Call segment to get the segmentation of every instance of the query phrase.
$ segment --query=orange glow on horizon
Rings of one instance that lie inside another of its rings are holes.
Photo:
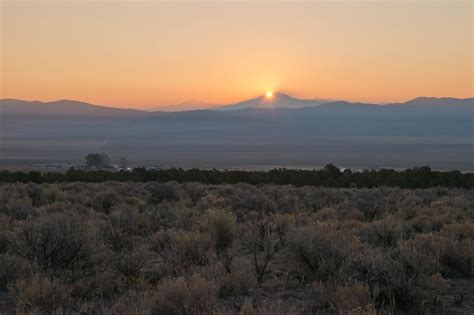
[[[0,97],[47,101],[71,99],[107,106],[152,109],[168,106],[209,107],[235,103],[262,95],[271,98],[276,90],[298,98],[315,98],[373,102],[399,102],[422,96],[473,97],[474,82],[472,17],[472,4],[468,2],[403,2],[397,3],[355,2],[300,2],[296,3],[228,2],[116,2],[44,2],[2,1],[0,5]]]

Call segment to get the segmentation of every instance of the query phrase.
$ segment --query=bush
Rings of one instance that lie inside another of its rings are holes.
[[[474,248],[471,246],[465,246],[456,243],[452,243],[444,247],[440,257],[441,271],[442,276],[446,278],[472,278],[474,275],[473,271],[474,267]]]
[[[251,256],[253,258],[254,270],[259,284],[263,284],[264,278],[268,272],[269,268],[277,253],[281,248],[284,242],[282,235],[279,234],[280,231],[277,225],[262,220],[255,223],[248,224],[245,229],[244,244],[244,248]]]
[[[31,201],[33,207],[38,207],[47,204],[48,202],[43,186],[36,184],[32,183],[28,183],[25,188],[26,192],[26,193]]]
[[[440,251],[445,245],[444,240],[431,236],[419,236],[414,239],[400,242],[397,248],[387,251],[374,250],[369,254],[359,256],[355,265],[358,273],[355,277],[364,281],[369,285],[370,293],[379,309],[385,309],[391,312],[407,312],[411,310],[422,312],[439,302],[441,295],[447,293],[438,291],[432,286],[433,280],[438,283],[437,288],[446,287],[448,282],[439,275],[441,268],[440,259]]]
[[[307,281],[318,280],[324,281],[333,280],[339,277],[342,268],[348,257],[349,253],[347,245],[350,241],[340,233],[334,232],[333,230],[319,226],[312,226],[303,228],[296,230],[290,238],[289,244],[289,248],[292,253],[297,263],[301,268],[302,275]]]
[[[153,212],[149,210],[145,211],[139,209],[122,203],[122,204],[115,206],[109,217],[111,223],[114,227],[128,235],[145,237],[151,235],[160,229],[161,225],[158,218],[155,217]]]
[[[14,255],[8,254],[0,254],[0,290],[6,290],[10,284],[14,283],[18,279],[26,277],[30,274],[31,267],[28,260],[19,257]]]
[[[56,213],[46,217],[41,217],[32,221],[26,222],[21,235],[18,251],[33,262],[43,272],[60,277],[80,277],[94,272],[97,262],[93,254],[99,249],[93,239],[89,229],[79,216],[73,213]]]
[[[316,213],[315,218],[320,221],[336,220],[340,218],[339,212],[336,209],[332,208],[328,208],[326,207],[321,209]]]
[[[12,195],[8,201],[5,208],[3,209],[4,213],[10,216],[15,219],[20,220],[24,220],[32,214],[33,205],[29,197],[25,195],[19,196]]]
[[[42,274],[35,274],[32,278],[26,279],[19,279],[11,286],[11,292],[16,302],[17,308],[20,312],[35,313],[62,313],[68,299],[70,289],[59,281],[50,278]]]
[[[365,226],[360,229],[358,233],[362,241],[369,243],[373,246],[385,248],[392,248],[396,246],[401,236],[400,228],[397,223],[393,220],[386,220],[375,221],[365,224]]]
[[[115,266],[120,273],[121,274],[126,277],[132,278],[140,276],[142,269],[146,263],[147,259],[149,258],[150,254],[146,249],[142,248],[135,248],[131,250],[123,251],[118,255],[118,258],[115,263]]]
[[[149,199],[152,204],[156,204],[168,201],[176,201],[180,199],[180,193],[177,184],[173,182],[167,183],[156,183],[150,184],[149,188],[150,194],[150,199]]]
[[[205,279],[198,275],[193,275],[192,277],[188,278],[181,277],[173,280],[167,280],[158,286],[155,296],[155,304],[152,309],[152,314],[195,314],[210,313],[213,306],[216,301],[215,291],[215,284]]]
[[[342,189],[269,185],[215,185],[166,183],[110,182],[95,184],[77,182],[50,184],[0,184],[0,313],[132,313],[188,314],[213,313],[234,314],[369,313],[472,313],[473,241],[474,190],[437,188],[413,190],[393,188],[359,189]],[[279,176],[285,172],[273,171],[267,176]],[[133,176],[145,176],[139,172],[133,172]]]
[[[217,255],[219,255],[226,250],[232,246],[234,240],[236,227],[236,221],[235,217],[229,212],[224,210],[218,209],[212,209],[207,212],[205,217],[206,219],[206,227],[210,232],[214,241]]]
[[[366,283],[356,282],[348,283],[341,285],[333,283],[314,282],[312,287],[321,299],[320,305],[317,306],[318,309],[328,309],[332,311],[357,311],[355,310],[365,311],[370,310],[373,302],[370,296],[369,288]]]
[[[4,231],[0,231],[0,254],[6,253],[8,249],[10,241],[9,239],[9,235],[5,232]]]
[[[225,273],[220,277],[220,283],[218,293],[219,298],[237,297],[249,295],[256,285],[256,280],[253,274],[248,271],[251,270],[252,266],[251,262],[242,258],[240,258],[233,261],[229,273]]]
[[[195,266],[203,266],[207,264],[209,260],[209,251],[212,246],[212,241],[209,234],[200,232],[191,232],[171,230],[156,232],[151,239],[151,249],[157,253],[174,269],[176,273],[192,268]]]
[[[98,211],[100,211],[105,213],[109,213],[113,205],[117,203],[118,197],[118,196],[115,192],[111,191],[104,191],[95,196],[95,198],[93,202],[93,207]]]

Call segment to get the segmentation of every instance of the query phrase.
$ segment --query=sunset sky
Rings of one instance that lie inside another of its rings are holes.
[[[464,98],[473,96],[474,74],[473,1],[373,1],[279,2],[266,1],[238,2],[183,2],[131,1],[127,2],[89,1],[81,3],[74,1],[1,1],[1,56],[0,97],[47,101],[67,98],[118,107],[154,108],[195,100],[217,104],[232,103],[263,94],[267,91],[282,91],[300,98],[320,98],[380,102],[402,101],[419,96],[447,96]]]

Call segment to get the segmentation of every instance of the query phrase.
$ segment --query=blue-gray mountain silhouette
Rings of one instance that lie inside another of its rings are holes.
[[[138,110],[108,108],[79,102],[65,100],[54,102],[33,102],[14,100],[0,100],[0,163],[23,160],[76,160],[90,152],[106,152],[112,156],[123,156],[137,164],[156,164],[189,167],[245,167],[255,165],[284,165],[297,166],[324,165],[330,162],[349,167],[408,167],[428,165],[434,168],[474,170],[474,148],[472,141],[474,134],[474,99],[434,98],[422,97],[407,102],[382,105],[338,101],[305,107],[312,100],[300,100],[293,105],[286,103],[287,108],[280,107],[262,108],[257,99],[239,103],[245,108],[230,110],[198,110],[179,112],[150,112]],[[281,95],[277,95],[287,101],[291,98]]]
[[[331,102],[330,100],[318,99],[298,99],[282,93],[275,92],[272,97],[260,96],[256,98],[233,104],[220,107],[217,109],[226,110],[233,110],[257,108],[283,108],[294,109],[299,108],[314,107],[326,103]]]

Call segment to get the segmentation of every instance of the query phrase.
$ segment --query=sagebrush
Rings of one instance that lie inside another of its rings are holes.
[[[223,313],[237,314],[348,313],[474,313],[473,289],[474,191],[454,188],[433,188],[421,190],[406,190],[395,188],[351,189],[238,184],[230,185],[207,185],[196,183],[137,183],[106,182],[102,183],[19,184],[0,184],[0,313],[117,313],[190,314]]]

